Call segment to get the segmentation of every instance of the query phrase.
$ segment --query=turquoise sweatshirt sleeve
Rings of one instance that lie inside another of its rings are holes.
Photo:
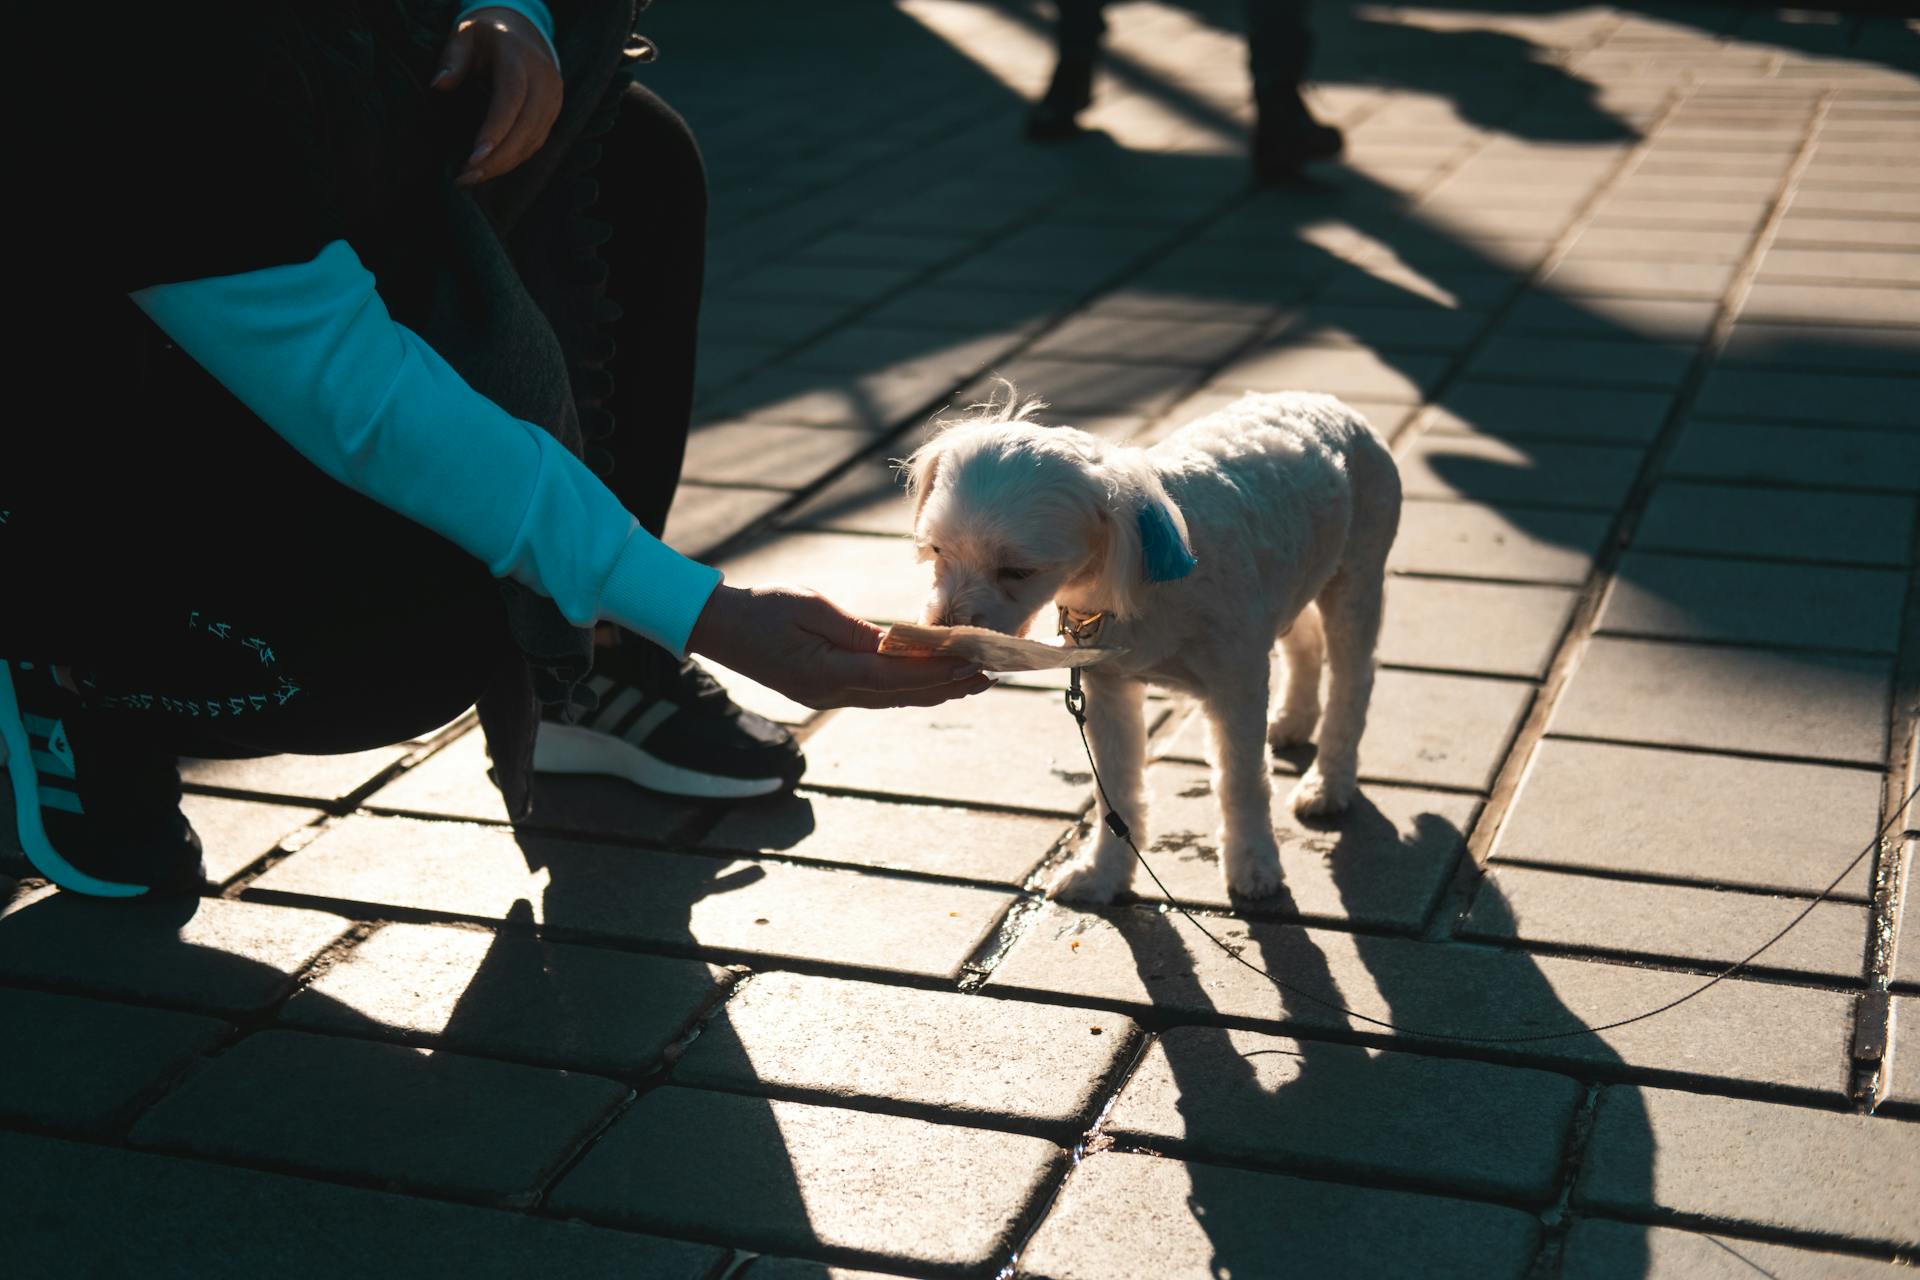
[[[553,22],[549,11],[543,0],[482,0],[482,2],[465,5],[456,16],[455,25],[476,11],[487,8],[504,8],[512,10],[527,18],[539,31],[554,61],[556,68],[560,66],[560,60],[553,39]]]
[[[552,598],[570,622],[584,626],[601,619],[617,622],[683,657],[693,624],[722,575],[680,555],[651,536],[584,464],[542,429],[513,417],[469,386],[425,341],[390,317],[370,275],[346,241],[336,239],[309,262],[140,289],[130,297],[165,333],[287,442],[332,478],[433,530],[483,561],[496,577],[509,577]]]

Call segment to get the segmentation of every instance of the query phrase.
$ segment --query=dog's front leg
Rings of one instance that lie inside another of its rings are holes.
[[[1105,801],[1096,796],[1096,823],[1084,846],[1053,876],[1046,889],[1050,898],[1089,903],[1107,903],[1130,884],[1134,865],[1134,851],[1105,825],[1109,799],[1139,845],[1147,840],[1144,768],[1146,745],[1143,683],[1126,677],[1097,674],[1090,669],[1083,674],[1088,736]]]
[[[1271,820],[1271,786],[1267,750],[1268,653],[1262,651],[1226,664],[1238,681],[1222,680],[1206,691],[1206,706],[1210,722],[1214,787],[1222,812],[1220,843],[1223,877],[1229,890],[1247,897],[1262,897],[1277,891],[1281,883],[1279,854]]]

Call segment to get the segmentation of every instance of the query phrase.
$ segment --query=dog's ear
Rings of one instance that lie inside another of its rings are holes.
[[[1144,589],[1154,583],[1185,577],[1197,562],[1192,553],[1185,518],[1145,459],[1129,459],[1111,463],[1108,469],[1110,501],[1100,513],[1100,526],[1095,535],[1095,587],[1101,604],[1118,619],[1134,615],[1141,608]]]
[[[937,437],[924,444],[905,460],[898,464],[905,474],[909,497],[913,502],[912,530],[918,531],[922,511],[933,488],[940,464],[942,449],[940,441]]]

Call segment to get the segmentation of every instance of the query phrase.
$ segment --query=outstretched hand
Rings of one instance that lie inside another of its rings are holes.
[[[843,611],[816,593],[798,588],[772,587],[742,589],[719,585],[693,628],[688,647],[811,708],[929,706],[982,691],[994,684],[974,663],[944,658],[880,656],[877,651],[882,629]]]
[[[444,93],[457,89],[475,69],[490,76],[491,103],[465,168],[455,181],[462,185],[474,185],[508,173],[540,149],[560,113],[564,83],[543,36],[526,17],[511,8],[491,7],[475,10],[460,22],[442,53],[441,69],[430,83]]]

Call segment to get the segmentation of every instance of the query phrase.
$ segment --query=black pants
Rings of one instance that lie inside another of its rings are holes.
[[[0,444],[1,656],[71,664],[84,686],[96,731],[167,754],[211,757],[352,751],[402,740],[458,715],[519,655],[510,642],[498,588],[481,564],[442,538],[327,478],[256,419],[220,431],[182,422],[177,431],[131,433],[87,420],[84,387],[28,458]],[[560,167],[546,151],[477,194],[564,349],[612,340],[613,358],[575,390],[594,457],[613,490],[649,530],[660,534],[679,477],[690,415],[705,233],[706,182],[698,148],[683,121],[654,94],[635,86],[621,99],[612,128],[592,143],[599,201],[588,212],[613,230],[600,252],[610,272],[605,291],[623,313],[588,324],[548,306],[536,279],[555,248],[514,230],[514,217]]]

